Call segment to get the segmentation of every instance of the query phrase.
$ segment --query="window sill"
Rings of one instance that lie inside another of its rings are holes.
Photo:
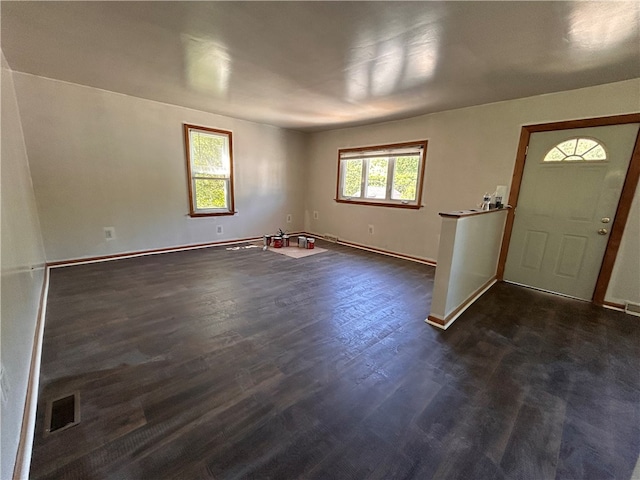
[[[361,205],[387,207],[395,208],[412,209],[416,210],[421,208],[424,206],[417,204],[409,204],[395,203],[377,202],[371,201],[355,200],[335,199],[335,202],[339,203]]]
[[[223,216],[231,216],[238,212],[192,212],[187,215],[192,218],[208,217]]]

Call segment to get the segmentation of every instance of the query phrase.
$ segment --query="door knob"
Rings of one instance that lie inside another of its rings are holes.
[[[598,230],[598,234],[601,235],[606,235],[608,232],[608,230],[604,228],[602,228]]]
[[[610,222],[610,218],[608,217],[603,217],[601,220],[602,223],[608,223]]]

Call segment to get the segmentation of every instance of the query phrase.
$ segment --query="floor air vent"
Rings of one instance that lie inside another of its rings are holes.
[[[79,392],[76,392],[48,401],[47,404],[45,419],[45,435],[62,431],[76,425],[80,422],[80,399]]]
[[[323,238],[327,241],[334,243],[337,243],[338,241],[338,237],[335,235],[326,233],[326,234],[323,235]]]
[[[640,304],[636,304],[631,302],[627,302],[625,306],[625,313],[633,315],[640,316]]]

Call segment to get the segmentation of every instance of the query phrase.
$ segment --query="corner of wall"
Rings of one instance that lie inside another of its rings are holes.
[[[29,433],[23,427],[23,420],[35,417],[35,404],[31,401],[37,394],[33,379],[33,369],[39,367],[35,354],[39,354],[39,347],[36,341],[38,326],[39,311],[45,286],[45,257],[40,226],[16,93],[13,82],[13,73],[2,53],[1,86],[1,169],[2,173],[0,185],[2,227],[0,231],[2,287],[0,327],[2,331],[1,343],[2,385],[1,424],[1,478],[12,478],[17,459],[18,472],[29,461],[30,453],[18,459],[19,443],[30,444]],[[19,476],[26,479],[27,473],[23,469]]]

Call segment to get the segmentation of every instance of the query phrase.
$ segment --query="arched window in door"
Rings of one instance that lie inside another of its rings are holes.
[[[578,162],[601,161],[607,161],[606,151],[603,145],[596,140],[591,138],[585,138],[577,137],[562,142],[552,148],[544,157],[543,162]]]

